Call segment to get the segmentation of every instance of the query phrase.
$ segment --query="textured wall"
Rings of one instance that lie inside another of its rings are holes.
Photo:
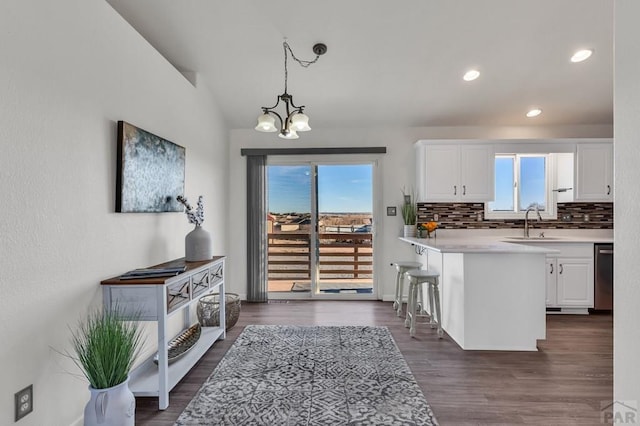
[[[115,213],[116,122],[123,119],[186,147],[186,195],[193,200],[200,194],[205,195],[206,229],[212,232],[216,254],[226,251],[227,149],[227,132],[207,86],[194,87],[115,12],[105,1],[56,0],[0,1],[0,188],[0,284],[2,307],[0,311],[0,425],[14,424],[13,393],[33,383],[34,411],[19,422],[20,426],[49,426],[70,425],[82,417],[82,411],[90,396],[86,381],[76,377],[79,372],[68,359],[56,352],[69,350],[69,330],[87,310],[102,303],[99,281],[133,268],[151,265],[184,255],[184,236],[192,229],[183,213]],[[148,338],[147,352],[155,352],[156,338]]]
[[[524,220],[484,220],[478,221],[478,213],[482,218],[484,214],[484,203],[418,203],[418,222],[425,222],[433,219],[434,214],[438,213],[438,227],[445,229],[497,229],[520,228],[524,227]],[[558,203],[557,207],[558,219],[554,220],[543,219],[540,223],[536,223],[535,227],[540,227],[548,229],[613,229],[613,203]],[[571,215],[571,221],[563,221],[559,219],[566,215]],[[585,221],[585,215],[588,215],[588,221]],[[530,219],[535,215],[531,214]]]

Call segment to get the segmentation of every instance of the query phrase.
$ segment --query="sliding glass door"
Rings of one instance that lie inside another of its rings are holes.
[[[374,210],[373,205],[374,163],[317,163],[309,162],[302,164],[269,164],[267,170],[268,214],[267,218],[268,264],[268,286],[270,298],[281,297],[374,298],[373,260]]]

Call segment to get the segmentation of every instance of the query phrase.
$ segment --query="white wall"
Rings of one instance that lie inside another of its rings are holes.
[[[640,14],[640,2],[633,0],[618,0],[615,4],[615,31],[614,142],[615,208],[614,216],[615,226],[614,235],[615,241],[614,274],[614,401],[634,401],[640,409],[640,263],[638,257],[640,246],[640,172],[638,168],[640,161],[640,84],[638,80],[640,73],[640,50],[637,18]],[[640,414],[636,413],[636,421],[640,424]]]
[[[116,122],[122,119],[186,147],[186,195],[191,201],[201,194],[205,196],[205,228],[212,232],[215,253],[226,253],[226,210],[224,206],[228,185],[228,132],[205,84],[194,87],[138,34],[104,1],[64,0],[52,2],[32,0],[9,0],[0,2],[0,244],[0,363],[3,367],[0,382],[0,425],[14,424],[13,393],[33,383],[35,411],[20,421],[19,425],[68,425],[79,419],[89,395],[86,381],[75,378],[68,371],[77,372],[70,362],[55,351],[68,350],[69,325],[74,325],[90,306],[102,303],[99,281],[136,267],[154,264],[184,256],[184,235],[192,229],[183,213],[145,214],[114,214],[116,155]]]
[[[230,152],[230,191],[229,214],[233,221],[234,235],[229,242],[229,257],[233,260],[228,272],[234,277],[230,290],[246,296],[246,234],[245,230],[246,216],[246,159],[240,155],[241,148],[339,147],[387,146],[387,154],[382,156],[382,171],[381,204],[384,212],[384,206],[399,206],[402,201],[401,188],[414,186],[415,177],[414,143],[420,139],[468,139],[479,138],[500,139],[606,137],[612,137],[612,126],[580,126],[545,128],[541,127],[513,128],[448,127],[444,128],[423,128],[339,129],[331,130],[314,128],[311,132],[300,134],[299,140],[287,141],[277,137],[277,133],[261,133],[254,130],[232,130]],[[413,259],[414,255],[410,247],[397,239],[402,230],[402,219],[399,215],[394,217],[381,216],[376,225],[379,236],[376,247],[378,266],[376,278],[380,287],[379,294],[386,300],[393,300],[395,270],[388,265],[401,257]]]

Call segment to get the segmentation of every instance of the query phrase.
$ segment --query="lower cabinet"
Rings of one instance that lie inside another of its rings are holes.
[[[560,249],[560,254],[547,257],[546,266],[546,302],[548,308],[581,308],[585,309],[594,307],[594,277],[593,244],[573,244],[565,247],[552,246],[552,248]]]

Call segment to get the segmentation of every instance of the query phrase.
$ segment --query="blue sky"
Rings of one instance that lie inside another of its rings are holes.
[[[319,210],[322,214],[326,212],[357,213],[370,213],[372,209],[372,166],[368,164],[362,165],[318,165],[318,190]],[[312,165],[280,166],[272,165],[267,168],[269,211],[273,213],[284,213],[288,212],[309,213],[311,208],[311,203]]]
[[[520,157],[520,166],[519,193],[521,198],[520,203],[520,210],[525,210],[531,203],[537,202],[543,207],[545,199],[545,161],[543,157]],[[497,157],[495,161],[495,178],[496,182],[495,191],[495,201],[491,203],[492,209],[502,211],[514,211],[513,186],[513,179],[514,167],[513,158],[505,157]]]

